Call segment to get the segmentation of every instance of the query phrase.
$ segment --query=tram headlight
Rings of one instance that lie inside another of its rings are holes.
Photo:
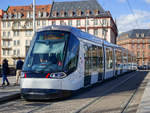
[[[57,79],[62,78],[66,77],[66,74],[63,72],[59,72],[57,73],[52,73],[50,74],[50,78],[59,78]]]

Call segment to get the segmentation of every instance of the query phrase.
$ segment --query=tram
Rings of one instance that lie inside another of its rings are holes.
[[[88,87],[98,82],[101,82],[107,79],[118,76],[124,73],[135,70],[136,69],[131,66],[136,63],[135,57],[132,53],[125,49],[117,45],[108,42],[89,34],[78,29],[73,27],[67,26],[49,26],[38,30],[35,34],[32,41],[26,57],[21,76],[21,96],[26,99],[53,99],[62,97],[69,94],[73,91],[79,90],[79,89]]]

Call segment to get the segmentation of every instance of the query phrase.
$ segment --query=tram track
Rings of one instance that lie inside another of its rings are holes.
[[[133,72],[132,75],[133,76],[130,76],[118,84],[112,87],[108,90],[106,91],[101,95],[93,100],[87,104],[78,109],[77,111],[73,112],[74,113],[83,113],[81,112],[86,113],[84,111],[90,106],[91,106],[98,101],[99,101],[99,102],[105,98],[108,98],[104,96],[108,94],[112,92],[110,91],[112,91],[124,84],[128,81],[134,77],[136,77],[134,76],[138,73],[137,72]],[[136,94],[137,90],[138,92],[138,87],[134,90],[133,90],[129,97],[128,96],[127,100],[125,100],[121,106],[121,109],[119,113],[125,113],[126,109],[127,111],[128,106]]]

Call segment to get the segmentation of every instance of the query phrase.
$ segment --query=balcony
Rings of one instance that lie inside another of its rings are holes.
[[[12,30],[32,30],[33,28],[33,26],[27,26],[23,25],[25,26],[18,26],[20,27],[16,26],[12,26]]]
[[[3,49],[12,49],[12,46],[3,45],[2,48]]]
[[[2,36],[2,40],[12,40],[12,38],[10,37],[6,37]]]

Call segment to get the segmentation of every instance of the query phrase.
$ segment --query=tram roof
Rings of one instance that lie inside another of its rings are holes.
[[[51,26],[49,26],[38,29],[37,32],[48,30],[58,30],[67,31],[72,33],[76,36],[82,38],[80,39],[85,39],[99,44],[103,44],[109,46],[117,48],[121,48],[123,47],[107,42],[109,41],[106,41],[101,38],[99,38],[95,36],[82,31],[81,30],[74,27],[68,26],[53,25]]]

